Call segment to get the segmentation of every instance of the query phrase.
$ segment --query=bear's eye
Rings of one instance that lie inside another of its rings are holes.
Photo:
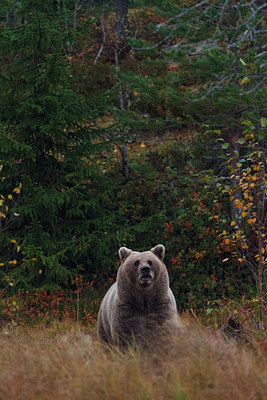
[[[152,261],[150,260],[148,260],[147,263],[149,266],[152,266]]]
[[[134,266],[137,267],[139,266],[140,262],[139,260],[138,260],[134,262]]]

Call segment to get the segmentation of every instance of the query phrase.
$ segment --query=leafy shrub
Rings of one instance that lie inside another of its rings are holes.
[[[46,290],[35,289],[30,291],[19,290],[17,294],[7,297],[0,298],[0,316],[3,325],[11,327],[23,325],[38,326],[47,326],[57,321],[69,320],[88,324],[95,321],[103,293],[107,289],[105,288],[113,282],[111,278],[107,283],[103,283],[102,287],[94,287],[93,282],[84,282],[81,277],[77,277],[72,283],[72,290],[59,290],[47,292]]]

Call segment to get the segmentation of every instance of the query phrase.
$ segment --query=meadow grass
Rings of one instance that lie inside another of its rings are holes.
[[[155,344],[151,349],[132,348],[122,351],[117,348],[103,348],[97,342],[95,326],[85,328],[73,323],[58,323],[49,328],[18,328],[10,330],[2,330],[0,336],[0,400],[69,400],[99,400],[203,400],[263,400],[267,396],[266,379],[266,359],[260,348],[251,348],[241,344],[237,345],[231,340],[224,337],[218,332],[211,331],[192,323],[187,325],[183,334],[176,338],[165,338],[163,342]]]

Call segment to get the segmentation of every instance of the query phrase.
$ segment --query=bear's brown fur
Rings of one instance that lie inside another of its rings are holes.
[[[98,315],[98,335],[101,342],[110,344],[121,343],[131,343],[133,339],[139,342],[151,341],[152,338],[165,333],[176,334],[182,326],[178,316],[176,304],[174,296],[169,286],[169,279],[167,270],[163,261],[165,250],[164,245],[157,245],[149,251],[141,252],[135,252],[125,247],[120,248],[119,253],[121,264],[117,276],[117,280],[111,287],[103,299]]]

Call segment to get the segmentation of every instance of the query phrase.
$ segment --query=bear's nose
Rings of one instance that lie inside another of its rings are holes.
[[[149,274],[150,272],[150,267],[148,266],[145,266],[141,267],[141,270],[142,274]]]

